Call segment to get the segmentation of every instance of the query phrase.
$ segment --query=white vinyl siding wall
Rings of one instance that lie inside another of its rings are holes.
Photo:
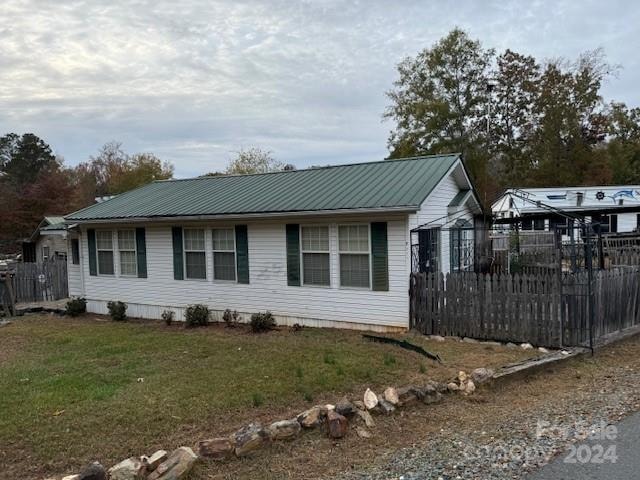
[[[206,281],[173,280],[172,224],[146,226],[146,239],[148,278],[90,276],[88,272],[86,231],[84,227],[81,244],[81,263],[84,270],[85,290],[89,311],[106,314],[106,301],[119,300],[129,303],[128,315],[134,317],[159,318],[164,309],[173,308],[179,320],[183,318],[183,308],[193,303],[205,303],[219,315],[227,308],[241,312],[246,321],[251,313],[270,310],[282,324],[305,323],[309,325],[363,328],[363,324],[380,327],[387,326],[404,328],[408,326],[408,242],[406,214],[393,217],[375,218],[361,216],[344,219],[314,220],[314,225],[323,224],[329,226],[330,272],[330,286],[322,288],[310,286],[287,286],[285,223],[305,223],[299,219],[255,222],[236,222],[247,224],[249,257],[250,284],[214,281],[212,256],[207,255],[207,270]],[[388,221],[389,291],[340,288],[338,253],[338,224]],[[212,234],[215,223],[204,223],[192,226],[205,230],[205,250],[210,253],[213,249]]]
[[[443,273],[448,273],[450,269],[450,235],[448,229],[452,227],[457,219],[467,219],[473,226],[473,214],[469,208],[465,207],[463,212],[449,216],[448,213],[448,206],[460,190],[459,184],[454,177],[453,172],[443,178],[439,184],[424,202],[417,213],[409,215],[409,230],[421,225],[432,222],[428,227],[442,227],[440,239],[440,261],[441,269]]]

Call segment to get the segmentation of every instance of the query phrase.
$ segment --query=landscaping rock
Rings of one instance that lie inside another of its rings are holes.
[[[235,442],[235,454],[239,457],[245,456],[261,448],[265,444],[269,442],[270,438],[269,433],[258,423],[251,423],[236,432],[234,436]]]
[[[168,458],[168,452],[165,450],[158,450],[149,457],[144,456],[140,459],[145,467],[147,473],[156,470],[157,467]]]
[[[383,398],[380,398],[378,402],[378,408],[379,406],[381,412],[388,415],[392,413],[396,409],[395,406]]]
[[[78,480],[107,480],[107,473],[104,467],[98,462],[94,462],[83,469],[79,475]]]
[[[533,349],[533,346],[529,343],[522,343],[521,345],[520,343],[520,348],[524,350],[528,350]]]
[[[326,408],[321,406],[315,406],[301,413],[297,416],[297,420],[303,428],[312,428],[317,426],[321,424],[326,416],[327,412]]]
[[[375,408],[378,404],[378,398],[376,394],[368,388],[365,393],[364,396],[364,404],[367,410],[371,410]]]
[[[369,431],[362,427],[357,427],[356,430],[357,435],[362,438],[366,438],[367,439],[372,437],[372,435]]]
[[[392,387],[388,387],[383,393],[383,398],[388,402],[394,406],[398,405],[399,404],[399,400],[398,393],[396,389]]]
[[[468,395],[474,392],[476,388],[475,384],[472,380],[468,380],[465,384],[461,385],[460,390],[464,395]]]
[[[203,457],[207,457],[219,460],[227,458],[233,455],[235,450],[235,443],[229,438],[224,437],[220,438],[216,438],[203,440],[198,443],[198,447],[199,455]],[[300,428],[299,423],[297,428]]]
[[[142,478],[145,470],[143,463],[138,458],[132,457],[122,461],[109,469],[109,476],[110,480],[137,480]]]
[[[366,410],[366,408],[363,401],[358,400],[354,400],[353,403],[354,406],[358,409],[362,410]]]
[[[476,385],[479,385],[487,382],[491,380],[495,372],[491,369],[485,368],[476,368],[471,374],[471,378]]]
[[[539,347],[538,350],[539,352],[544,353],[549,353],[549,350],[543,347]]]
[[[447,386],[448,390],[452,392],[460,390],[459,389],[459,385],[453,382],[449,382]]]
[[[446,339],[442,336],[437,335],[433,335],[429,337],[431,338],[429,339],[439,342],[444,342],[445,340]]]
[[[506,344],[507,349],[508,348],[512,348],[511,349],[517,348],[517,345],[513,343],[510,342]]]
[[[404,406],[413,403],[417,402],[419,398],[415,391],[414,392],[415,387],[410,386],[406,387],[402,387],[397,389],[398,401],[398,406]]]
[[[79,480],[80,477],[79,474],[75,474],[73,475],[69,475],[62,478],[61,480]]]
[[[370,428],[372,428],[376,425],[371,415],[368,411],[364,410],[359,410],[355,413],[364,421],[366,426]]]
[[[356,410],[356,406],[352,403],[345,397],[336,404],[335,409],[336,412],[346,417],[349,417],[355,414]]]
[[[300,432],[302,427],[298,421],[294,419],[295,420],[284,420],[272,423],[268,428],[269,435],[272,440],[287,440],[295,438]]]
[[[464,337],[462,340],[463,342],[468,343],[478,343],[480,342],[476,339],[471,338],[467,337]]]
[[[185,477],[192,469],[198,458],[191,448],[182,446],[173,451],[166,460],[159,465],[156,470],[147,477],[147,480],[179,480]]]
[[[459,371],[457,378],[460,384],[463,384],[468,379],[468,375],[463,371]]]
[[[327,429],[329,437],[336,439],[344,437],[346,435],[348,426],[348,422],[347,418],[339,414],[333,410],[330,410],[327,415]]]
[[[423,403],[428,405],[438,403],[442,400],[443,396],[440,392],[434,389],[430,389],[425,391],[425,394],[422,400]]]

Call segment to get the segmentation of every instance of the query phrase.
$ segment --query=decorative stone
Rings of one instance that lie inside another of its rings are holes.
[[[538,350],[539,352],[544,353],[549,353],[549,350],[543,347],[539,347]]]
[[[483,368],[476,368],[471,374],[471,378],[476,385],[479,385],[488,382],[493,377],[494,373],[493,369]]]
[[[475,344],[473,343],[478,343],[480,342],[476,339],[471,338],[467,337],[465,337],[461,340],[466,343],[470,343]]]
[[[415,391],[414,392],[414,387],[408,386],[410,387],[402,387],[397,389],[398,401],[398,406],[404,406],[413,403],[417,402],[419,398]]]
[[[335,407],[335,411],[341,415],[348,417],[354,415],[356,410],[356,406],[352,403],[345,397],[337,403]]]
[[[236,432],[234,436],[235,442],[235,454],[239,457],[245,456],[259,449],[270,440],[269,433],[258,423],[251,423]]]
[[[80,477],[79,474],[72,474],[74,475],[69,475],[62,478],[62,480],[79,480]]]
[[[448,390],[453,392],[454,391],[458,391],[459,389],[459,385],[453,382],[449,382],[447,386]]]
[[[367,410],[371,410],[375,408],[378,404],[378,399],[375,393],[368,388],[365,393],[364,396],[364,404]]]
[[[216,438],[199,441],[198,446],[199,455],[203,457],[207,457],[219,460],[227,458],[234,454],[235,446],[233,442],[230,438],[222,437],[224,438]],[[297,428],[300,428],[299,423]]]
[[[467,380],[468,376],[465,371],[460,371],[458,374],[457,378],[460,384],[464,383]]]
[[[462,387],[461,385],[461,390],[464,395],[468,395],[474,392],[476,388],[475,384],[472,380],[468,380]]]
[[[366,426],[370,428],[372,428],[376,425],[371,415],[368,411],[364,410],[357,410],[357,415],[364,421]]]
[[[327,404],[323,407],[328,411],[333,410],[335,410],[335,405],[331,404]]]
[[[524,350],[528,350],[533,349],[533,346],[529,343],[522,343],[521,345],[520,343],[520,348]]]
[[[428,405],[431,404],[439,403],[442,399],[443,398],[442,393],[439,392],[435,390],[430,390],[426,392],[422,400],[423,403]]]
[[[330,410],[327,415],[327,429],[329,437],[337,439],[345,436],[347,432],[348,424],[348,420],[343,416],[339,414],[333,410]]]
[[[295,438],[300,432],[302,427],[298,421],[294,419],[295,420],[284,420],[275,422],[271,424],[268,428],[269,435],[272,440],[287,440]]]
[[[396,389],[392,387],[388,387],[383,393],[383,397],[386,401],[394,406],[398,405],[399,403],[399,399],[398,394]]]
[[[79,475],[79,480],[107,480],[107,473],[104,467],[98,462],[94,462],[84,468]]]
[[[378,403],[378,407],[379,407],[382,413],[387,414],[387,415],[392,413],[396,409],[395,406],[383,398],[380,398]]]
[[[145,467],[147,473],[153,471],[163,462],[168,458],[168,452],[165,450],[158,450],[148,457],[145,456],[140,459]]]
[[[510,342],[505,345],[508,348],[512,349],[517,348],[517,345],[513,343]]]
[[[325,407],[319,406],[315,406],[301,413],[297,416],[297,420],[303,428],[312,428],[320,425],[326,416],[327,411]]]
[[[198,458],[191,448],[182,446],[173,451],[166,460],[159,465],[156,470],[147,477],[147,480],[179,480],[185,477],[192,469]]]
[[[363,401],[358,400],[354,400],[353,403],[353,404],[356,408],[361,410],[365,410],[366,408]]]
[[[446,339],[442,336],[437,335],[433,335],[429,338],[437,342],[444,342],[445,340]]]
[[[356,430],[357,435],[362,438],[366,438],[367,439],[372,437],[372,435],[369,431],[362,427],[357,427]]]
[[[132,457],[122,461],[109,469],[109,476],[110,480],[137,480],[143,477],[145,469],[143,463],[138,458]]]

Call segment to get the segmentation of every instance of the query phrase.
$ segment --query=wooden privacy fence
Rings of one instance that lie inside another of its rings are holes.
[[[47,261],[40,263],[16,263],[12,278],[12,284],[16,303],[59,300],[68,297],[68,288],[67,265],[65,259],[54,259],[56,260]]]
[[[410,325],[426,334],[451,335],[508,342],[527,342],[537,345],[556,347],[565,346],[588,346],[590,339],[589,307],[592,301],[594,315],[593,328],[594,341],[640,323],[640,268],[600,271],[593,273],[591,298],[589,294],[589,279],[587,273],[555,275],[549,274],[496,275],[468,273],[439,274],[413,273],[410,280]]]

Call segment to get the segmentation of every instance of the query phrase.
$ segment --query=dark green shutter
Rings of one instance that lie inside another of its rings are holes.
[[[238,283],[249,284],[249,270],[248,247],[248,242],[247,225],[235,225],[236,251],[237,273],[237,279]]]
[[[300,237],[299,224],[286,224],[286,245],[287,267],[287,282],[289,286],[300,286]]]
[[[146,243],[145,228],[136,228],[136,238],[137,260],[137,273],[139,278],[147,278],[147,266]]]
[[[388,270],[387,222],[375,222],[371,224],[371,242],[372,264],[372,289],[376,291],[389,291]]]
[[[93,276],[97,275],[97,263],[96,238],[96,234],[94,229],[88,229],[87,232],[88,252],[89,258],[89,273]]]
[[[179,280],[183,280],[184,278],[183,247],[183,234],[182,227],[172,227],[173,255],[174,279]]]

